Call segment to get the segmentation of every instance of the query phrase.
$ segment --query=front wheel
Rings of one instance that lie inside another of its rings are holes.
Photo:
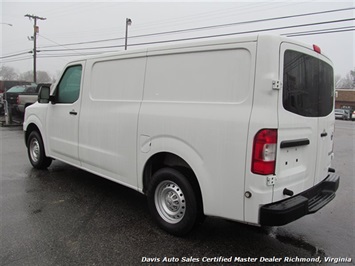
[[[182,236],[187,234],[193,228],[197,221],[199,211],[195,191],[185,176],[175,169],[165,168],[156,172],[153,176],[147,192],[149,209],[154,219],[162,229],[176,236]]]
[[[27,142],[28,157],[33,167],[37,169],[45,169],[51,165],[52,159],[48,157],[46,157],[44,148],[43,141],[40,134],[36,131],[32,131],[29,136]]]

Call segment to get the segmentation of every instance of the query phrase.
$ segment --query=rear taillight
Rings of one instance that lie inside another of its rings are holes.
[[[19,97],[20,96],[17,96],[17,100],[16,101],[18,105],[20,104]]]
[[[275,173],[276,155],[277,145],[277,129],[262,129],[255,135],[254,140],[253,147],[252,164],[251,171],[256,174],[267,175]]]

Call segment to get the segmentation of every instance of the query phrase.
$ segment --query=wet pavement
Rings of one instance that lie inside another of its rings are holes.
[[[169,235],[157,228],[149,214],[145,197],[134,191],[55,160],[47,171],[33,170],[28,160],[21,128],[0,128],[1,167],[0,172],[0,265],[172,265],[176,264],[193,265],[254,265],[258,264],[283,265],[290,261],[293,265],[319,265],[317,258],[322,264],[333,264],[339,259],[348,259],[344,265],[355,265],[355,160],[354,156],[355,144],[355,122],[345,121],[336,121],[335,146],[336,157],[333,162],[333,166],[341,177],[341,183],[335,199],[329,204],[314,215],[307,216],[286,226],[260,228],[210,217],[206,218],[205,222],[187,237],[179,238]],[[316,262],[307,263],[311,259]]]

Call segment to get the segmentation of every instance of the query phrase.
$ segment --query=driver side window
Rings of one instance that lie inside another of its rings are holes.
[[[71,66],[67,68],[60,82],[57,87],[57,103],[73,103],[78,100],[80,92],[81,79],[82,73],[82,67],[81,65],[77,65],[75,66]]]

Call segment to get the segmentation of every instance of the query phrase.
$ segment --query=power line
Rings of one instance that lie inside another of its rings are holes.
[[[223,37],[237,35],[254,33],[270,31],[290,29],[292,28],[305,27],[328,24],[333,23],[338,23],[351,21],[355,20],[355,18],[348,18],[344,19],[329,21],[310,23],[294,25],[280,27],[270,28],[259,29],[255,30],[241,31],[237,32],[220,34],[203,36],[195,37],[191,37],[179,39],[173,39],[169,40],[157,41],[141,43],[130,44],[130,46],[137,46],[153,44],[157,44],[173,42],[194,40],[210,38]],[[98,49],[117,48],[123,46],[117,45],[111,46],[105,46],[86,48],[76,48],[76,50],[93,50]],[[41,52],[54,52],[65,51],[68,49],[49,49],[45,50],[41,50]]]
[[[100,49],[117,48],[124,47],[124,45],[113,45],[109,46],[93,47],[81,48],[77,48],[74,50],[78,51],[79,49],[80,51],[87,50],[95,50]],[[40,52],[53,52],[66,51],[70,50],[68,51],[73,51],[74,49],[73,50],[71,49],[49,49],[47,50],[40,50]]]
[[[39,36],[49,41],[57,44],[57,45],[65,47],[65,46],[58,43],[42,35]],[[66,50],[75,52],[80,55],[83,55],[74,49],[66,48],[65,48]]]
[[[301,32],[291,33],[281,34],[288,37],[302,36],[305,36],[321,34],[337,33],[351,31],[355,31],[355,27],[351,26],[349,27],[343,27],[326,29],[310,31],[305,31]],[[109,52],[111,51],[99,51],[101,52],[97,52],[78,54],[49,54],[41,55],[43,54],[38,55],[38,58],[44,58],[65,57],[69,57],[97,55],[100,54]],[[144,45],[155,44],[168,42],[179,41],[183,41],[188,39],[177,39],[179,40],[160,41],[156,42],[142,43],[133,44],[133,46]],[[26,57],[22,58],[2,61],[2,63],[7,63],[26,60],[30,59],[32,57]],[[203,36],[201,37],[196,37],[196,39],[201,39],[207,37],[211,37],[209,36]],[[120,45],[121,48],[124,45]]]
[[[297,37],[302,36],[317,35],[322,34],[337,33],[344,32],[355,31],[355,27],[354,29],[348,29],[333,31],[318,32],[299,34],[292,34],[286,36],[288,37]]]
[[[348,18],[350,19],[345,19],[312,23],[303,24],[272,28],[268,28],[255,30],[243,31],[223,34],[203,36],[187,38],[167,40],[156,41],[152,42],[139,43],[131,44],[131,46],[136,46],[167,43],[173,42],[194,40],[227,36],[244,34],[261,32],[278,30],[282,30],[291,28],[302,27],[307,27],[317,25],[343,22],[355,20],[355,18]],[[82,51],[85,50],[97,50],[117,48],[123,47],[123,45],[114,45],[110,46],[102,46],[98,47],[69,49],[70,48],[63,49],[41,50],[37,52],[61,52],[66,51],[70,52],[74,52],[77,54],[60,54],[44,55],[40,54],[39,57],[43,58],[54,57],[61,57],[82,56],[86,56],[98,54],[93,52],[89,53],[79,53],[78,50]],[[291,37],[311,35],[321,34],[336,33],[349,31],[353,31],[355,30],[354,26],[350,26],[346,27],[341,27],[318,30],[315,30],[298,32],[282,34],[280,35],[285,35]],[[8,59],[1,62],[4,63],[18,61],[22,60],[26,60],[26,58],[17,59],[9,60],[9,58],[15,57],[26,54],[31,52],[29,52],[21,52],[16,54],[0,57],[0,59]],[[109,51],[101,51],[98,53],[111,52]],[[55,42],[43,36],[41,36],[55,43]]]
[[[333,33],[334,33],[350,31],[354,31],[355,30],[355,26],[347,26],[345,27],[341,27],[325,29],[315,30],[298,32],[282,34],[280,35],[290,37],[305,36],[320,34]]]
[[[0,59],[4,59],[18,56],[30,53],[33,51],[28,51],[26,52],[21,52],[16,54],[4,56],[2,57],[0,57]]]
[[[15,62],[19,61],[23,61],[32,59],[32,56],[28,57],[25,57],[8,60],[10,59],[8,59],[4,61],[1,61],[2,64]]]
[[[350,7],[352,8],[347,8],[332,10],[316,12],[299,14],[297,15],[293,15],[278,17],[254,20],[239,22],[215,25],[200,27],[188,29],[178,30],[165,32],[148,34],[133,36],[129,38],[134,38],[147,37],[155,35],[170,34],[179,33],[189,31],[203,30],[217,28],[221,27],[234,26],[238,25],[256,23],[269,21],[274,20],[279,20],[293,18],[305,16],[317,15],[322,14],[335,12],[344,11],[355,9],[355,7]]]
[[[152,26],[164,24],[164,25],[169,24],[174,24],[179,23],[182,19],[184,22],[187,21],[196,20],[196,18],[207,17],[210,19],[210,15],[219,15],[223,14],[223,17],[226,17],[225,13],[233,12],[234,16],[239,13],[245,12],[246,9],[255,8],[255,7],[259,8],[265,6],[263,5],[268,5],[271,3],[246,3],[242,6],[239,6],[227,9],[227,11],[225,8],[221,9],[194,14],[164,19],[160,19],[157,21],[151,21],[145,22],[143,28],[147,28],[146,25],[152,25],[147,27],[152,29]],[[238,12],[234,12],[236,8]],[[140,29],[142,28],[141,26]]]
[[[299,14],[287,16],[278,17],[262,19],[254,20],[239,22],[224,24],[208,26],[196,28],[187,29],[155,33],[132,36],[131,35],[130,39],[154,36],[165,35],[169,34],[186,32],[191,31],[203,30],[215,28],[228,26],[245,24],[252,23],[263,22],[267,21],[285,19],[304,16],[316,15],[328,13],[346,11],[355,9],[355,6],[350,8],[346,8],[330,10],[316,12]],[[125,38],[116,38],[90,41],[86,42],[81,42],[65,44],[60,44],[42,35],[39,35],[42,37],[56,44],[57,45],[45,46],[41,47],[41,49],[62,46],[62,47],[76,45],[90,44],[102,42],[114,41],[118,40],[122,40]],[[68,49],[79,53],[78,50],[89,50],[102,49],[106,48],[110,49],[123,47],[119,45],[111,45],[113,46],[108,46],[88,48],[80,48],[72,49],[68,48]],[[9,56],[4,56],[0,58],[1,59],[10,57],[13,55],[7,55]],[[59,49],[55,50],[47,50],[50,51],[62,51]],[[47,51],[46,49],[42,51]]]
[[[214,35],[204,36],[199,37],[195,37],[180,39],[171,40],[152,42],[140,43],[134,44],[129,45],[131,46],[136,46],[145,45],[156,44],[172,42],[184,41],[188,41],[193,40],[210,38],[223,37],[235,35],[246,34],[262,32],[269,31],[280,30],[297,27],[298,26],[290,26],[286,27],[271,28],[259,30],[253,30],[241,32],[230,33]],[[312,26],[310,25],[304,24],[303,26]],[[355,18],[351,19],[348,20],[355,20]],[[314,34],[310,34],[308,35],[312,35]]]
[[[299,17],[308,16],[318,15],[322,14],[338,12],[347,11],[355,9],[355,7],[349,7],[351,8],[346,8],[331,10],[300,14],[285,16],[269,18],[253,20],[238,22],[223,24],[207,26],[187,29],[178,30],[162,32],[130,36],[130,39],[155,36],[180,33],[192,31],[204,30],[222,27],[234,26],[246,24],[257,23],[275,20],[279,20]],[[108,39],[96,40],[84,42],[69,43],[65,44],[61,44],[61,46],[71,46],[76,45],[91,44],[95,43],[112,41],[123,40],[124,36],[119,38],[112,38]],[[46,48],[57,47],[57,45],[52,45],[50,46],[44,46],[40,48]]]
[[[350,27],[347,29],[341,29],[337,30],[333,29],[323,30],[313,31],[309,31],[301,32],[293,34],[294,33],[281,34],[288,37],[307,36],[321,34],[338,33],[351,31],[355,31],[355,27]],[[48,55],[50,54],[42,55],[38,55],[38,58],[51,58],[70,57],[85,56],[96,55],[109,52],[111,51],[102,51],[100,52],[95,53],[75,54],[56,54]],[[8,63],[27,60],[31,59],[33,57],[23,57],[25,58],[20,58],[11,60],[7,60],[0,62],[3,63]],[[160,43],[164,43],[166,41],[162,41],[158,42],[144,43],[133,44],[137,46],[140,45],[144,45]],[[120,46],[123,47],[123,45]],[[179,41],[181,40],[176,40]]]

